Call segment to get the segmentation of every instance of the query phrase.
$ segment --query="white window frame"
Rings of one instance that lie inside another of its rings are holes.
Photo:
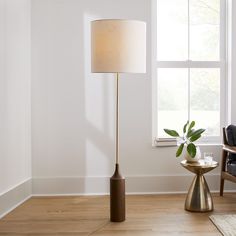
[[[210,137],[202,137],[199,144],[206,144],[213,145],[221,143],[222,131],[222,127],[225,126],[228,119],[228,115],[229,113],[227,103],[228,105],[227,87],[228,89],[227,72],[227,47],[228,37],[227,39],[228,29],[227,15],[228,9],[228,0],[220,0],[220,61],[193,61],[189,60],[183,61],[157,61],[157,0],[152,0],[152,14],[151,29],[152,59],[152,142],[153,146],[177,146],[176,138],[158,138],[157,134],[158,116],[158,107],[157,84],[157,68],[185,68],[189,69],[194,68],[220,68],[220,136]],[[188,108],[188,117],[190,112],[190,108]]]

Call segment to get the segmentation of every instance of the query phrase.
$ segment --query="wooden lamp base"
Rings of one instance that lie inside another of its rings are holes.
[[[123,177],[122,176],[119,171],[119,164],[116,164],[115,171],[113,175],[110,179],[110,221],[115,222],[120,222],[125,221],[125,178]]]

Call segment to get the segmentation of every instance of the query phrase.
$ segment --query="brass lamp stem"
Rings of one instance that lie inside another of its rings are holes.
[[[119,75],[120,74],[116,73],[116,160],[115,171],[113,175],[110,179],[110,220],[113,222],[121,222],[125,220],[125,190],[125,178],[121,175],[119,165]]]
[[[119,164],[119,73],[116,73],[116,164]]]

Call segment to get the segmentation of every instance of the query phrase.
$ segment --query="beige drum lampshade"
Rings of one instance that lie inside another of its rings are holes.
[[[91,21],[91,68],[92,72],[99,73],[97,72],[106,73],[146,73],[146,23],[141,21],[132,20],[108,19],[102,20]]]

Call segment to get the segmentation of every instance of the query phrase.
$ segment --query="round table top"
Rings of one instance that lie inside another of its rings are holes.
[[[201,160],[197,162],[187,162],[186,160],[182,160],[184,161],[181,161],[181,165],[188,170],[196,174],[203,174],[208,172],[212,170],[218,166],[219,165],[218,162],[214,161],[212,161],[212,163],[207,164],[202,160]]]

